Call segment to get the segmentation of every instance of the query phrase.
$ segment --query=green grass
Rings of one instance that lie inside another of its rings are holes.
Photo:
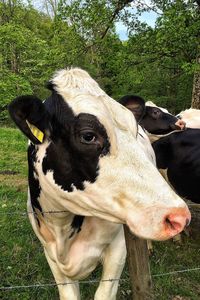
[[[27,177],[27,164],[26,155],[27,141],[18,130],[7,128],[0,128],[0,171],[14,171],[18,173],[14,175],[8,175],[0,174],[0,280],[0,286],[26,285],[42,283],[53,283],[54,279],[44,256],[42,247],[32,230],[30,223],[26,215],[16,214],[9,215],[10,212],[21,212],[26,211]],[[194,268],[200,266],[200,237],[195,239],[184,236],[182,245],[170,241],[159,243],[154,243],[154,250],[153,254],[150,258],[151,270],[151,274],[159,274],[179,270]],[[190,299],[195,300],[200,299],[200,271],[194,271],[186,273],[181,273],[160,277],[152,277],[154,288],[154,299],[159,300],[186,300]],[[54,300],[58,299],[58,295],[57,288],[52,287],[40,288],[23,289],[8,291],[0,291],[0,299],[7,300],[48,300]],[[125,300],[130,299],[130,294],[129,275],[126,267],[122,275],[127,281],[121,281],[118,296],[118,300]],[[83,300],[92,300],[97,284],[81,284],[81,292]],[[100,278],[100,267],[91,275],[89,279]]]

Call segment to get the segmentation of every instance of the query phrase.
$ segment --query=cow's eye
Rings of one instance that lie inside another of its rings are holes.
[[[153,111],[153,117],[156,118],[160,117],[161,113],[159,110],[155,109]]]
[[[88,144],[92,143],[96,141],[96,136],[93,132],[87,131],[89,132],[85,132],[81,133],[81,141],[82,143],[86,143]]]
[[[159,114],[159,111],[158,110],[154,110],[153,113],[155,115]]]

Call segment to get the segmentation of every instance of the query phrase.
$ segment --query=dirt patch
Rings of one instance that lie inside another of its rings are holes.
[[[28,186],[27,178],[18,175],[18,176],[11,174],[2,175],[0,172],[0,179],[1,185],[5,185],[10,186],[17,187],[17,190],[20,191],[27,191],[27,184]]]
[[[4,171],[0,171],[0,175],[15,175],[19,174],[19,172],[10,170],[2,170]]]

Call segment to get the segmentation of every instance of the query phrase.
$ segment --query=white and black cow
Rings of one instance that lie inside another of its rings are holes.
[[[112,278],[119,278],[124,265],[126,251],[122,224],[126,223],[132,232],[141,237],[158,240],[164,240],[172,237],[181,231],[191,218],[190,213],[184,201],[177,196],[164,180],[141,147],[139,141],[140,137],[135,120],[129,110],[125,108],[105,94],[94,80],[85,71],[76,68],[57,72],[50,82],[51,96],[43,103],[34,96],[24,96],[16,98],[9,106],[10,115],[19,128],[30,140],[28,149],[29,181],[28,211],[35,213],[29,214],[31,223],[36,234],[44,247],[46,257],[57,283],[73,283],[68,285],[58,285],[61,300],[75,300],[80,299],[79,288],[73,281],[86,277],[101,260],[103,267],[102,280]],[[116,299],[118,283],[101,281],[95,295],[95,300],[111,300]],[[57,213],[44,213],[48,211],[57,211]]]
[[[195,109],[191,108],[189,109],[187,109],[179,113],[177,116],[178,117],[186,122],[187,127],[190,128],[199,128],[200,130],[200,111],[199,109]]]
[[[181,196],[191,201],[196,203],[200,203],[200,184],[199,186],[200,178],[200,110],[191,108],[181,112],[177,117],[181,117],[181,118],[186,124],[186,130],[182,132],[173,132],[171,135],[159,137],[152,145],[154,149],[156,156],[156,160],[158,168],[164,170],[164,174],[167,174],[167,179],[177,192]]]
[[[127,95],[122,97],[119,101],[122,105],[128,108],[134,115],[139,125],[140,125],[149,133],[161,135],[159,134],[166,134],[172,131],[177,130],[181,130],[185,128],[185,122],[179,118],[169,113],[166,109],[156,106],[153,102],[149,101],[145,103],[144,99],[137,95]]]

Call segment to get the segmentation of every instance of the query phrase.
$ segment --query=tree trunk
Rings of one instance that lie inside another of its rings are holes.
[[[147,247],[147,241],[139,238],[135,236],[130,232],[128,227],[124,224],[124,229],[126,245],[127,249],[127,259],[129,271],[131,287],[132,291],[132,296],[129,297],[129,300],[153,300],[152,286],[151,275],[149,263],[149,255]]]
[[[192,96],[192,100],[191,107],[196,109],[200,109],[200,35],[199,33],[197,38],[198,40],[197,58],[197,63],[198,67],[197,70],[194,75],[193,86]],[[200,18],[200,0],[196,0],[197,5],[198,5],[197,9],[197,13],[199,16]]]
[[[200,71],[196,71],[198,72],[195,72],[194,76],[193,85],[192,98],[192,102],[191,107],[196,109],[200,109]],[[200,66],[200,55],[197,60],[198,65]]]

